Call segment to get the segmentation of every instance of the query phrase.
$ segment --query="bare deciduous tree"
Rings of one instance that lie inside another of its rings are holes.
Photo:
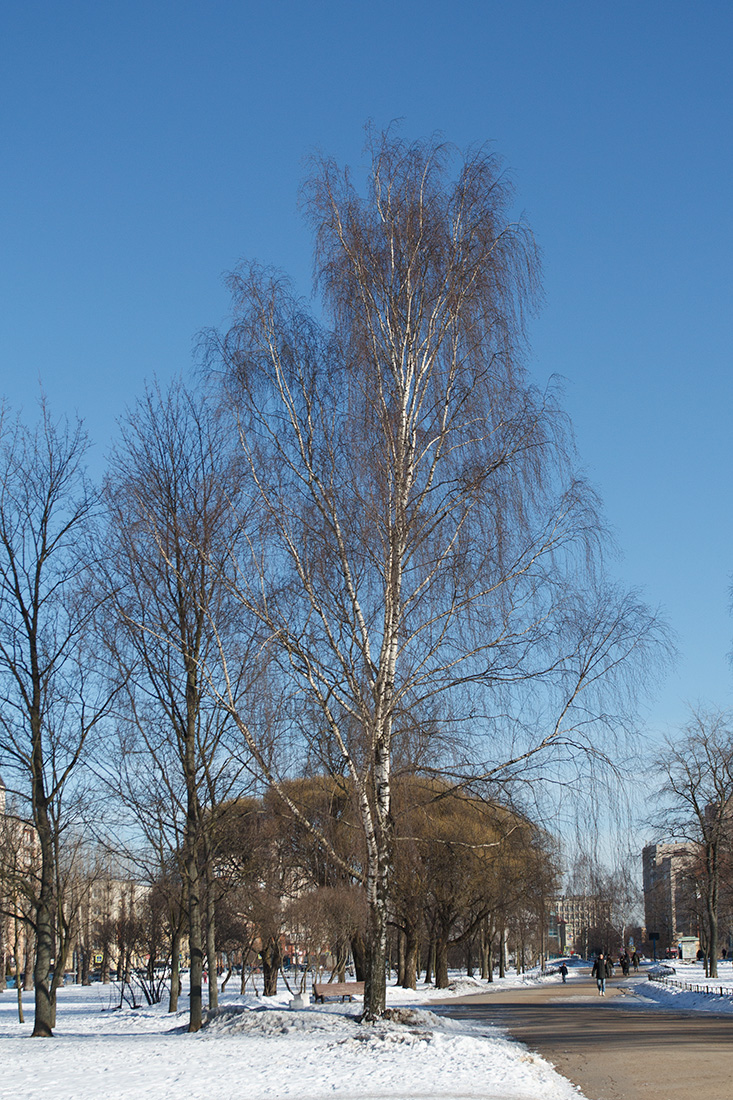
[[[671,738],[657,764],[665,779],[660,793],[664,806],[656,821],[675,838],[686,840],[699,846],[700,859],[696,865],[703,900],[706,925],[706,963],[709,976],[717,977],[718,936],[718,913],[723,865],[733,845],[733,722],[729,713],[699,709],[694,711],[681,737]]]
[[[68,820],[71,793],[87,738],[106,712],[111,696],[102,691],[90,644],[94,604],[82,582],[90,563],[90,524],[94,502],[83,468],[88,441],[80,425],[56,424],[43,404],[39,426],[33,431],[4,413],[0,427],[0,754],[6,774],[13,777],[16,796],[25,800],[40,851],[38,884],[33,901],[36,936],[34,1036],[50,1036],[55,1022],[55,991],[49,983],[49,973],[57,951],[56,926],[58,844]]]
[[[316,273],[329,330],[308,315],[280,276],[246,265],[231,277],[235,323],[212,345],[240,431],[243,460],[258,508],[235,589],[242,608],[257,617],[272,669],[280,669],[276,692],[294,700],[289,727],[303,735],[312,758],[347,775],[355,793],[366,852],[363,873],[370,910],[365,1016],[373,1019],[383,1013],[393,854],[392,764],[418,715],[433,715],[432,765],[442,771],[447,761],[441,736],[451,733],[457,783],[469,775],[495,781],[560,748],[593,750],[597,739],[597,690],[614,679],[628,657],[641,655],[654,642],[655,626],[643,605],[603,584],[598,566],[599,523],[594,495],[573,471],[569,431],[552,393],[537,391],[522,366],[524,317],[537,297],[537,251],[528,228],[510,215],[511,191],[498,159],[481,148],[460,159],[437,139],[410,145],[389,133],[370,135],[371,164],[365,196],[331,160],[318,159],[306,190],[307,210],[316,234]],[[256,733],[231,698],[227,703],[249,747],[274,785],[288,764],[263,751]]]
[[[166,394],[152,389],[122,424],[122,442],[113,454],[106,492],[109,515],[106,582],[113,616],[108,633],[127,688],[128,720],[121,725],[124,784],[151,843],[162,827],[180,838],[181,870],[184,879],[191,961],[190,1031],[201,1027],[206,885],[211,882],[217,805],[238,792],[242,770],[221,747],[228,717],[213,699],[207,679],[214,627],[220,637],[229,635],[228,589],[225,583],[239,530],[234,511],[238,498],[224,425],[216,422],[209,404],[177,384]],[[217,991],[214,972],[210,988],[210,1004],[215,1008]],[[213,937],[213,901],[208,922]],[[239,660],[236,685],[244,663]]]

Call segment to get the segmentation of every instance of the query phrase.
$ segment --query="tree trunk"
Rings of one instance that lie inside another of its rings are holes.
[[[417,930],[409,925],[405,937],[404,968],[404,979],[402,983],[403,988],[416,989],[417,981],[418,939]]]
[[[264,986],[263,997],[277,996],[277,989],[278,973],[281,966],[283,957],[279,937],[273,935],[263,944],[261,954]]]
[[[17,916],[14,919],[14,946],[16,994],[18,1017],[20,1024],[24,1023],[23,999],[22,996],[23,992],[20,967],[20,941],[19,922]]]
[[[488,926],[488,922],[485,920],[481,922],[479,937],[480,974],[483,980],[488,980],[488,947],[489,941]]]
[[[52,1037],[55,1014],[49,981],[49,975],[55,952],[53,888],[54,884],[52,830],[43,789],[43,770],[39,763],[34,769],[34,781],[35,821],[41,853],[41,879],[36,911],[36,947],[34,971],[35,1001],[34,1037]],[[34,739],[34,761],[37,749],[40,754],[40,729]]]
[[[221,992],[224,993],[227,985],[232,975],[234,966],[233,953],[226,953],[227,963],[227,971],[225,976],[222,981]]]
[[[439,989],[443,989],[448,988],[449,984],[448,967],[448,937],[441,930],[436,937],[435,946],[435,986]]]
[[[397,953],[398,957],[397,974],[397,984],[403,988],[407,987],[405,978],[406,970],[405,966],[406,962],[405,934],[402,929],[398,929],[397,934]]]
[[[383,1014],[386,1005],[387,932],[385,915],[376,909],[372,913],[372,929],[368,946],[364,1004],[365,1009],[364,1016],[365,1020],[374,1020]]]
[[[189,915],[190,975],[190,1007],[188,1032],[198,1032],[202,1023],[203,930],[202,896],[202,883],[199,863],[200,845],[201,810],[196,783],[196,750],[197,718],[200,700],[197,688],[197,666],[190,656],[186,654],[186,719],[184,756],[182,762],[187,794],[185,848],[185,876]]]
[[[435,971],[435,964],[436,948],[434,935],[431,935],[428,946],[425,980],[425,984],[428,985],[433,983]]]
[[[171,982],[169,995],[168,1012],[173,1013],[177,1012],[180,992],[180,961],[181,935],[180,922],[173,932],[171,944]]]
[[[351,951],[354,964],[356,981],[365,981],[366,971],[366,966],[365,947],[364,940],[361,934],[356,934],[351,941]]]
[[[718,924],[717,913],[714,908],[708,907],[708,915],[709,935],[708,958],[709,962],[708,973],[708,977],[715,978],[718,976],[717,964],[718,944]]]
[[[26,938],[24,953],[24,961],[22,971],[23,991],[31,992],[34,988],[34,976],[32,959],[34,955],[31,951]]]
[[[718,977],[717,965],[718,945],[719,934],[718,929],[718,853],[715,845],[710,843],[706,856],[707,885],[706,898],[706,904],[708,924],[709,946],[708,952],[709,964],[709,977]]]
[[[109,945],[105,943],[103,951],[103,956],[101,966],[101,979],[103,984],[110,984],[110,952]]]
[[[81,982],[82,986],[91,986],[90,970],[91,952],[84,947],[80,947],[81,955]]]
[[[213,893],[207,866],[207,870],[206,937],[206,950],[209,979],[208,1001],[209,1009],[215,1011],[218,1007],[218,969],[215,938],[215,913]]]
[[[348,961],[348,951],[346,945],[341,941],[337,948],[335,967],[338,982],[346,982],[346,969]]]
[[[1,909],[5,907],[0,904],[0,992],[6,991],[7,985],[7,967],[6,944],[6,918]]]
[[[369,908],[367,958],[363,1015],[365,1020],[374,1020],[382,1016],[386,1008],[387,961],[390,888],[392,873],[393,822],[391,817],[390,758],[390,734],[388,721],[376,718],[377,728],[382,727],[381,735],[375,739],[373,780],[376,796],[373,812],[364,795],[362,799],[362,819],[365,825],[367,844],[367,899]],[[382,683],[380,690],[383,705],[387,706],[390,689]]]
[[[189,918],[190,986],[189,1032],[198,1032],[202,1023],[202,985],[203,963],[202,920],[199,876],[197,854],[194,848],[193,840],[189,840],[186,861],[187,894]]]

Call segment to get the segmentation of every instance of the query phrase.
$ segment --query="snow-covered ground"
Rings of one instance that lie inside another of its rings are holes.
[[[577,1100],[580,1092],[545,1061],[504,1036],[499,1030],[446,1019],[417,1006],[431,999],[445,999],[447,992],[422,989],[415,993],[389,987],[389,1004],[394,1010],[393,1019],[370,1026],[358,1023],[359,1004],[329,1003],[293,1011],[287,992],[263,1002],[251,995],[242,998],[227,990],[219,1013],[196,1035],[186,1034],[186,1012],[171,1018],[163,1007],[110,1010],[110,988],[96,983],[90,987],[68,986],[60,990],[55,1039],[27,1041],[32,1029],[32,995],[26,994],[26,1025],[17,1022],[14,990],[0,994],[0,1097],[18,1100],[173,1100],[259,1100],[298,1097],[308,1100],[330,1096],[343,1100],[513,1100]],[[486,984],[465,980],[454,983],[449,997],[486,989]]]
[[[18,1024],[14,990],[0,993],[0,1097],[16,1100],[212,1100],[275,1100],[298,1096],[308,1100],[480,1100],[577,1100],[582,1094],[546,1062],[496,1029],[435,1015],[425,1007],[430,1002],[539,980],[513,975],[493,985],[458,977],[448,991],[422,987],[415,992],[389,987],[388,996],[393,1018],[372,1026],[358,1023],[359,1004],[332,1003],[293,1010],[287,991],[265,1000],[227,990],[220,1010],[197,1035],[186,1034],[186,999],[178,1016],[168,1016],[163,1005],[150,1008],[112,1010],[112,989],[98,983],[86,988],[71,985],[60,990],[56,1036],[52,1041],[29,1041],[33,1014],[32,994],[25,994],[26,1024]],[[695,995],[647,981],[644,973],[635,979],[614,979],[641,996],[651,1011],[666,1008],[702,1011],[733,1011],[733,967],[725,962],[720,983],[731,991],[724,996]],[[705,982],[700,966],[675,964],[679,981]],[[581,975],[571,969],[569,982],[581,981]],[[559,982],[557,974],[542,981]]]
[[[733,965],[730,960],[719,961],[718,967],[719,975],[717,979],[705,977],[703,963],[689,963],[675,960],[670,962],[662,962],[658,964],[660,969],[673,968],[675,974],[669,974],[665,982],[646,981],[637,985],[635,991],[651,1002],[662,1008],[686,1011],[725,1013],[733,1012]],[[717,993],[700,993],[688,991],[684,986],[695,985],[718,991]]]

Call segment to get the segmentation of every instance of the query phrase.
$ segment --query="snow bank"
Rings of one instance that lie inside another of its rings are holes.
[[[729,962],[718,964],[722,975],[716,979],[706,978],[701,964],[676,961],[670,966],[661,965],[650,970],[651,975],[658,972],[664,981],[647,980],[634,985],[634,992],[659,1008],[720,1014],[733,1012],[733,975]],[[704,986],[717,992],[703,993],[689,991],[684,988],[687,984]]]

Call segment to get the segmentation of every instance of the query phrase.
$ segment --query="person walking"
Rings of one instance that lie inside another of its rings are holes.
[[[596,978],[597,985],[600,996],[605,996],[605,984],[608,973],[609,966],[604,956],[603,952],[600,952],[593,965],[591,976]]]
[[[567,966],[564,962],[559,966],[559,971],[561,975],[563,984],[566,984],[566,980],[568,972]]]

